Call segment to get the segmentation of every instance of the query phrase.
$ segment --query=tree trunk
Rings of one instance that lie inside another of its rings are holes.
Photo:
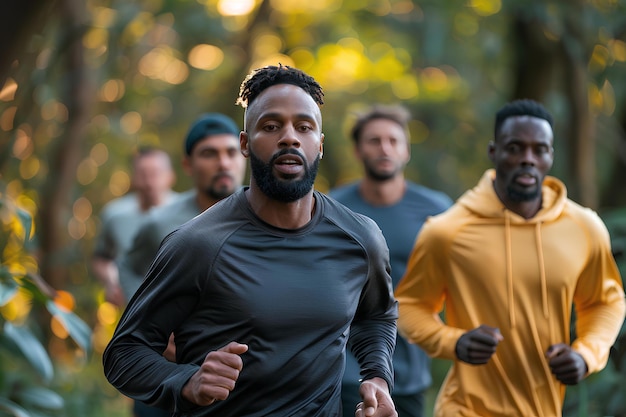
[[[68,119],[65,125],[65,132],[50,158],[50,172],[43,190],[42,203],[40,207],[40,231],[42,258],[40,266],[42,276],[49,284],[58,289],[66,287],[68,273],[66,252],[72,243],[67,231],[67,225],[72,213],[73,192],[76,181],[76,171],[82,155],[82,143],[89,118],[95,92],[89,78],[89,71],[85,68],[82,40],[85,28],[86,9],[82,0],[60,0],[59,9],[65,32],[65,49],[60,52],[64,54],[67,69],[63,83],[67,93],[63,100],[68,110]]]
[[[525,20],[522,16],[516,16],[514,23],[514,44],[518,55],[516,56],[513,98],[518,99],[527,98],[542,102],[546,93],[551,89],[554,70],[556,65],[558,47],[557,43],[549,40],[545,37],[543,23],[536,21]]]
[[[0,44],[0,89],[4,86],[13,62],[21,56],[33,34],[43,27],[43,23],[53,9],[57,0],[22,0],[20,1],[5,1],[0,8],[0,37],[3,41]]]
[[[579,0],[567,8],[564,22],[565,34],[561,40],[563,61],[564,83],[563,87],[570,109],[570,118],[572,122],[566,131],[566,135],[571,142],[573,153],[570,176],[572,197],[583,205],[598,210],[598,197],[596,169],[596,152],[595,117],[590,110],[588,95],[589,77],[587,68],[592,46],[587,44],[584,29],[585,12],[583,3]]]
[[[595,121],[589,109],[587,87],[588,89],[588,80],[586,68],[582,62],[574,56],[566,53],[564,60],[564,83],[565,95],[570,107],[570,118],[573,122],[565,128],[565,133],[571,145],[572,161],[570,165],[568,193],[582,205],[598,210],[598,197],[596,167],[596,145],[594,125]]]
[[[563,22],[565,29],[558,40],[548,39],[545,35],[548,29],[539,21],[527,19],[523,13],[516,16],[515,31],[518,47],[514,98],[529,98],[541,101],[545,98],[545,94],[556,86],[563,90],[568,112],[569,125],[560,127],[563,133],[557,139],[559,143],[559,155],[564,154],[565,164],[565,172],[563,180],[568,188],[568,195],[586,206],[597,209],[598,205],[598,196],[595,171],[596,148],[594,133],[594,119],[589,110],[587,91],[588,84],[587,63],[587,49],[582,30],[584,13],[582,4],[576,3],[569,6]],[[559,127],[559,120],[555,120],[555,125]]]

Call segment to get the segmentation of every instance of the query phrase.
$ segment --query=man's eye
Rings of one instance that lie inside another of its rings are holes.
[[[519,146],[515,145],[511,145],[507,147],[508,152],[512,153],[516,153],[519,152],[520,148]]]

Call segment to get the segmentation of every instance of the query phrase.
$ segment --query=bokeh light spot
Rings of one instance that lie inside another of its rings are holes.
[[[217,9],[219,13],[223,16],[242,16],[251,13],[255,6],[255,0],[219,0],[217,5]]]
[[[199,44],[192,48],[188,56],[188,60],[190,65],[195,68],[205,70],[212,70],[218,67],[223,62],[224,54],[222,50],[217,46],[206,44]]]
[[[96,143],[92,148],[89,155],[91,159],[95,162],[97,166],[100,166],[107,162],[109,155],[108,147],[103,143]]]
[[[112,174],[109,183],[109,189],[112,195],[118,197],[124,195],[130,189],[131,181],[129,175],[124,171],[118,170]]]
[[[98,93],[99,99],[104,102],[115,102],[119,100],[124,96],[125,92],[125,85],[123,81],[118,79],[109,80],[103,84]]]
[[[30,179],[35,177],[38,173],[41,167],[41,163],[39,159],[33,156],[29,158],[24,160],[20,163],[19,168],[20,174],[23,179]]]
[[[137,133],[141,129],[142,123],[142,117],[139,113],[135,111],[131,111],[124,114],[120,119],[120,126],[122,130],[125,133],[129,135],[133,135]]]
[[[0,101],[10,101],[14,100],[16,91],[17,91],[18,85],[15,80],[9,77],[5,82],[5,84],[0,92]]]

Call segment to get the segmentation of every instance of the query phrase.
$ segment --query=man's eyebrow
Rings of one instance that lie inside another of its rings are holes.
[[[281,119],[285,117],[286,116],[282,113],[278,112],[266,112],[268,113],[263,113],[259,115],[259,120],[272,119]],[[316,118],[314,114],[308,113],[299,113],[294,116],[298,119],[312,120],[316,120]]]

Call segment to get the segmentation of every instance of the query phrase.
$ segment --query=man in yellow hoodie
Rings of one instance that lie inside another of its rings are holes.
[[[398,330],[412,342],[418,344],[431,356],[454,361],[439,392],[435,406],[435,416],[561,416],[566,385],[573,385],[606,365],[610,349],[620,330],[626,310],[622,280],[612,256],[608,231],[596,213],[568,199],[565,184],[548,174],[553,162],[552,115],[540,104],[530,100],[517,100],[504,106],[496,115],[495,137],[488,147],[488,155],[495,168],[487,171],[476,187],[468,191],[446,212],[432,218],[424,225],[410,257],[406,272],[395,292],[399,305]],[[576,307],[576,337],[570,341],[571,305]],[[445,324],[439,316],[445,305]]]

